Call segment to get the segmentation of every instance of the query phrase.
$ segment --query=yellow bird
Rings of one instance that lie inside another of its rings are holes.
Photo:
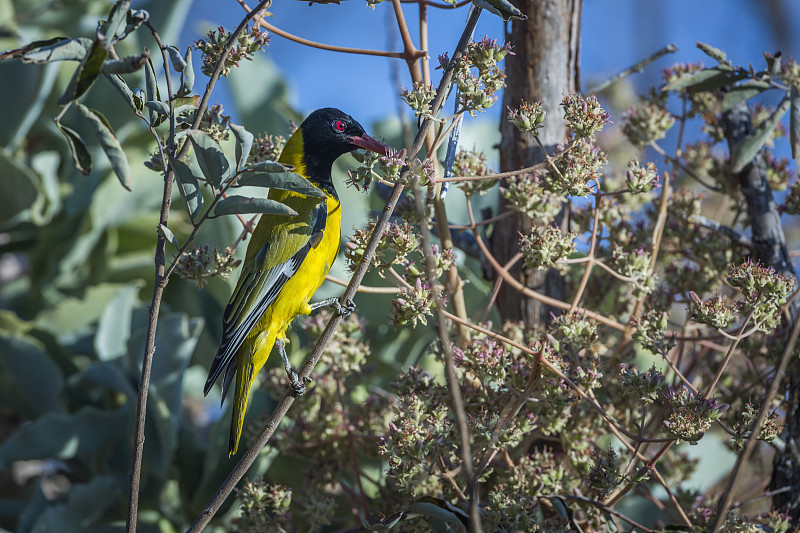
[[[204,391],[206,396],[223,371],[222,394],[223,403],[232,380],[236,377],[229,446],[229,457],[236,453],[241,435],[250,389],[257,374],[268,359],[273,346],[277,347],[293,389],[301,396],[306,388],[290,365],[285,349],[286,330],[295,317],[326,305],[333,306],[337,312],[346,315],[355,307],[351,301],[340,303],[336,297],[310,305],[310,299],[323,282],[338,253],[340,243],[341,219],[340,203],[331,177],[332,165],[339,156],[360,148],[385,154],[385,148],[365,133],[364,128],[350,116],[335,108],[323,108],[311,113],[288,140],[278,161],[289,166],[326,194],[324,201],[295,192],[273,189],[269,191],[269,198],[286,204],[299,214],[292,216],[268,214],[262,216],[254,231],[247,250],[238,282],[224,313],[222,340],[210,369]]]

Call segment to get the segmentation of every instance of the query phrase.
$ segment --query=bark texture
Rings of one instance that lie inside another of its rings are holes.
[[[577,91],[578,36],[581,0],[522,0],[514,3],[529,17],[527,21],[514,21],[506,38],[512,44],[515,55],[506,57],[506,86],[503,96],[503,109],[517,106],[523,101],[541,101],[547,115],[540,139],[549,153],[553,153],[557,145],[565,143],[566,129],[560,104],[563,95]],[[522,134],[504,118],[501,122],[500,171],[509,171],[535,164],[545,159],[533,138]],[[522,321],[529,325],[546,322],[551,308],[525,296],[503,284],[497,298],[498,309],[504,320]],[[501,264],[505,264],[517,253],[519,233],[528,233],[532,222],[525,216],[518,214],[499,221],[495,227],[490,240],[492,251]],[[564,299],[564,281],[555,270],[538,271],[518,266],[510,270],[512,274],[532,289],[556,298]]]
[[[763,263],[772,266],[778,273],[793,277],[797,288],[798,281],[789,257],[779,213],[767,180],[764,156],[760,152],[739,174],[740,185],[747,203],[752,235],[754,257]],[[784,378],[788,396],[785,428],[782,435],[785,445],[775,456],[770,490],[777,490],[792,486],[792,490],[778,493],[773,498],[773,508],[789,514],[795,527],[800,525],[800,480],[800,365],[796,359],[790,363]],[[749,110],[745,104],[740,104],[722,116],[727,140],[731,149],[753,130]],[[790,305],[789,310],[792,321],[797,320],[800,307],[800,299],[795,298]]]

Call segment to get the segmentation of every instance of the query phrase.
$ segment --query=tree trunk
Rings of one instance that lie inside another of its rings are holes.
[[[778,273],[794,278],[796,284],[800,281],[795,274],[787,249],[784,232],[780,219],[780,214],[774,201],[767,177],[764,157],[760,152],[739,174],[740,185],[747,204],[751,227],[754,257],[766,265],[772,266]],[[784,376],[777,376],[773,379],[784,379],[786,383],[786,423],[781,437],[785,443],[774,458],[770,490],[778,491],[772,501],[773,509],[789,514],[793,526],[800,526],[800,493],[797,489],[800,484],[800,365],[796,359],[791,361]],[[723,125],[731,150],[754,130],[747,104],[741,103],[723,115]],[[791,320],[785,331],[787,335],[800,313],[800,299],[795,298],[788,307]],[[786,491],[787,486],[793,489]]]
[[[522,0],[513,2],[529,17],[526,21],[513,21],[511,32],[506,35],[515,55],[506,56],[506,86],[503,97],[503,109],[518,106],[523,100],[529,102],[540,100],[547,115],[539,138],[550,154],[565,140],[566,128],[560,104],[563,95],[577,91],[578,51],[580,10],[582,0]],[[501,122],[500,165],[502,171],[508,171],[532,165],[542,161],[544,157],[534,139],[518,130],[504,118]],[[504,320],[519,321],[532,325],[547,322],[551,308],[520,293],[504,284],[498,293],[497,302],[499,311]],[[492,251],[501,264],[505,264],[517,253],[519,233],[528,233],[532,223],[525,215],[517,214],[500,221],[496,224],[490,240]],[[521,267],[519,263],[509,272],[530,288],[555,298],[563,299],[565,295],[564,281],[555,270],[541,271]],[[502,205],[501,212],[509,208]]]

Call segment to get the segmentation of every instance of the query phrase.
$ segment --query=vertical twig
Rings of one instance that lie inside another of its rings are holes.
[[[128,504],[126,520],[126,532],[131,533],[137,530],[139,495],[143,452],[144,448],[147,402],[160,306],[168,279],[165,275],[166,264],[165,249],[166,239],[162,232],[158,232],[154,257],[155,268],[154,279],[154,287],[149,310],[148,322],[141,374],[138,390],[136,423],[130,472],[129,477]],[[221,54],[198,107],[192,129],[197,128],[204,113],[214,85],[221,74],[224,63],[247,24],[257,11],[253,11],[246,16],[228,40]],[[170,143],[166,150],[171,157],[175,152],[174,137],[174,107],[173,94],[169,72],[169,60],[164,46],[155,30],[149,26],[161,50],[165,70],[170,110]],[[159,224],[167,228],[172,193],[173,173],[171,165],[166,164],[162,200],[159,217]],[[182,158],[188,150],[189,142],[184,144],[177,157]],[[262,0],[257,9],[262,9],[272,0]]]

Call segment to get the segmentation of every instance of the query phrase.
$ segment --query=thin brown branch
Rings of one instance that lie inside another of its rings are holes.
[[[300,37],[285,31],[267,22],[261,17],[257,17],[258,24],[265,29],[275,34],[299,44],[322,50],[345,53],[403,59],[407,61],[408,57],[404,52],[392,52],[380,50],[364,49],[325,44]],[[242,0],[236,0],[247,13],[254,11]],[[420,54],[426,54],[426,51],[414,51],[418,58]],[[257,7],[256,12],[261,11]]]

